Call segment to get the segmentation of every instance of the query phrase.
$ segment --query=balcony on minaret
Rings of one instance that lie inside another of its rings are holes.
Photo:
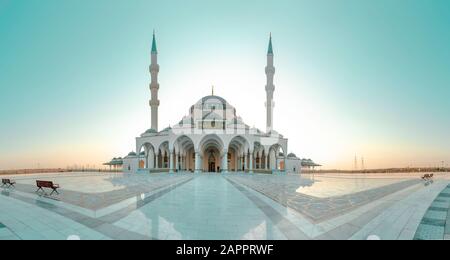
[[[269,101],[271,109],[272,108],[274,108],[275,104],[275,103],[272,99],[271,101]],[[266,102],[264,103],[266,108],[268,107],[267,104],[268,106],[268,102]]]
[[[157,84],[150,84],[150,89],[153,90],[159,90],[159,83],[155,83]]]
[[[268,84],[270,85],[266,85],[265,90],[269,92],[273,92],[275,90],[275,86],[272,84]]]
[[[149,68],[150,73],[154,72],[158,73],[160,68],[160,66],[158,64],[154,63],[155,64],[151,64]]]
[[[149,105],[152,106],[159,106],[160,105],[160,101],[158,100],[150,100]]]
[[[266,66],[265,70],[266,74],[274,74],[275,72],[275,68],[272,66]]]

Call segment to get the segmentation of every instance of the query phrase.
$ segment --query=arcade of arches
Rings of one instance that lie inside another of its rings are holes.
[[[224,147],[223,142],[215,135],[205,137],[196,147],[191,139],[184,135],[177,138],[171,150],[168,141],[161,143],[156,150],[151,143],[144,143],[141,147],[139,155],[139,169],[174,171],[209,172],[259,172],[279,170],[284,170],[285,153],[280,145],[276,144],[269,147],[265,147],[256,141],[251,147],[248,142],[244,138],[237,136],[231,140],[227,147]]]

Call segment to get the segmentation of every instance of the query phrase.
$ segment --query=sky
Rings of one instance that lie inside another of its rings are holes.
[[[175,124],[187,113],[190,106],[211,92],[211,85],[215,85],[215,93],[228,101],[248,125],[265,129],[265,68],[269,32],[273,36],[274,60],[276,66],[274,101],[274,128],[289,139],[289,151],[302,158],[310,158],[328,168],[353,169],[355,155],[359,165],[363,157],[366,168],[450,165],[450,0],[383,0],[371,1],[349,0],[246,0],[209,1],[203,0],[171,0],[165,1],[119,0],[0,0],[0,169],[7,169],[85,165],[98,166],[114,157],[123,156],[135,148],[135,138],[150,127],[149,89],[150,77],[149,71],[152,30],[156,30],[158,53],[160,91],[159,128]]]

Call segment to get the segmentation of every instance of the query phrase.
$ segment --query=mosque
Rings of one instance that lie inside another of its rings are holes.
[[[265,132],[253,127],[249,127],[237,114],[237,110],[223,98],[215,95],[213,89],[211,95],[203,97],[190,107],[188,115],[184,117],[175,125],[158,130],[158,108],[160,104],[158,97],[159,86],[158,81],[159,65],[155,34],[153,33],[150,70],[151,78],[150,88],[151,96],[149,103],[151,111],[151,127],[136,138],[136,152],[131,152],[121,160],[123,172],[136,173],[167,172],[171,173],[180,172],[223,172],[269,173],[282,174],[287,172],[294,173],[300,173],[301,167],[301,160],[292,153],[288,154],[288,139],[273,129],[274,87],[274,55],[272,45],[272,37],[270,36],[267,54],[267,64],[265,71],[267,82],[265,87],[266,95],[266,127]]]

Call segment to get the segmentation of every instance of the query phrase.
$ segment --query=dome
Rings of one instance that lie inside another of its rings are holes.
[[[157,131],[151,128],[147,130],[146,129],[145,133],[150,134],[157,133]]]
[[[211,95],[202,98],[195,103],[191,108],[191,110],[194,108],[198,108],[204,110],[209,110],[212,108],[219,110],[231,109],[234,110],[234,107],[229,104],[225,99],[219,96]]]
[[[208,101],[213,101],[217,100],[221,102],[223,104],[228,104],[228,102],[223,98],[219,96],[211,95],[207,96],[206,96],[200,99],[197,103],[206,103]]]
[[[136,153],[132,151],[133,152],[128,153],[128,156],[136,156]]]
[[[297,158],[297,156],[293,153],[289,153],[287,157],[290,158]]]

